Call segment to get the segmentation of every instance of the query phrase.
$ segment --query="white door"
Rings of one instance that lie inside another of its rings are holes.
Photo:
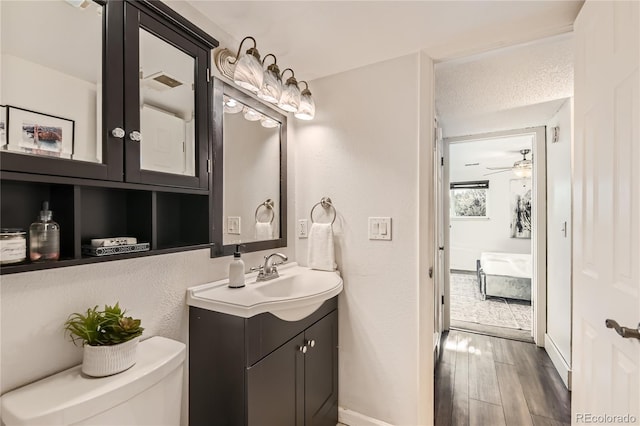
[[[587,415],[603,417],[591,419],[591,423],[640,424],[640,340],[620,337],[614,330],[605,327],[605,319],[616,319],[621,325],[636,329],[640,320],[640,119],[639,99],[640,1],[586,1],[574,25],[576,33],[575,78],[574,274],[574,318],[572,422],[578,424],[588,422]],[[607,416],[634,416],[627,419]]]

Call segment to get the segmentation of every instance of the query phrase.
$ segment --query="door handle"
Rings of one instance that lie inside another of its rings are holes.
[[[607,328],[613,328],[618,334],[624,338],[634,338],[640,340],[640,323],[637,329],[620,326],[617,321],[610,319],[606,319],[605,324]]]

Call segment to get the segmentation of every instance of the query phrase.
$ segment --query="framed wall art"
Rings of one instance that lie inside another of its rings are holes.
[[[39,155],[69,158],[73,155],[74,135],[74,121],[60,117],[10,106],[7,106],[7,150]]]

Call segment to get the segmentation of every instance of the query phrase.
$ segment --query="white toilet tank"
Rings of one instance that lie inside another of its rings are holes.
[[[29,425],[53,426],[65,425],[126,426],[177,426],[180,422],[183,376],[183,365],[185,358],[185,347],[183,343],[160,337],[152,337],[139,344],[136,364],[126,371],[112,376],[100,378],[90,378],[81,374],[81,366],[75,367],[10,392],[0,398],[2,421],[6,426]]]

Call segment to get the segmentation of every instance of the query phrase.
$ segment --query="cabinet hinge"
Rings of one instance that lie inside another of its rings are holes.
[[[211,69],[207,68],[207,82],[210,82],[210,70]]]
[[[209,158],[207,161],[207,172],[210,173],[211,173],[212,169],[211,161]]]
[[[444,299],[444,295],[441,295],[441,303],[443,306],[445,302]]]
[[[441,157],[441,166],[444,166],[444,157]]]

